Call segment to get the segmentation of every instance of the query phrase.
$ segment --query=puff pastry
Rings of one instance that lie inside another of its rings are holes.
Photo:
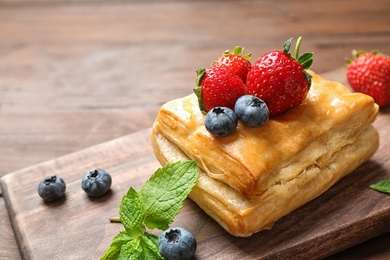
[[[201,171],[200,177],[189,197],[231,234],[238,236],[248,236],[263,229],[271,228],[274,222],[299,207],[318,196],[373,155],[379,146],[379,134],[372,125],[378,113],[379,108],[369,96],[358,93],[352,93],[340,83],[328,81],[311,71],[313,77],[311,89],[303,103],[278,116],[273,117],[262,127],[252,128],[239,124],[235,132],[225,137],[215,137],[204,128],[204,115],[199,109],[196,96],[192,94],[183,98],[170,101],[162,106],[153,126],[151,136],[154,152],[161,164],[182,160],[192,159],[196,161]]]

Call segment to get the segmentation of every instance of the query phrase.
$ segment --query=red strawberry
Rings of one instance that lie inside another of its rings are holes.
[[[311,76],[304,70],[310,68],[313,62],[313,53],[305,53],[298,57],[299,49],[302,37],[299,37],[295,49],[295,57],[292,57],[289,51],[291,44],[291,39],[287,40],[284,45],[283,51],[275,50],[267,53],[260,57],[252,67],[248,75],[246,85],[248,93],[257,96],[265,101],[270,111],[270,116],[275,116],[285,111],[294,106],[301,104],[308,92],[311,85]]]
[[[251,53],[244,55],[244,48],[240,47],[241,46],[236,46],[232,53],[228,50],[225,51],[222,56],[221,56],[216,60],[214,61],[212,65],[213,67],[217,67],[224,68],[232,72],[241,78],[244,83],[246,82],[247,75],[251,67],[251,64],[249,60],[251,56]]]
[[[349,65],[347,69],[347,78],[350,85],[354,90],[371,96],[379,106],[383,107],[390,104],[390,57],[376,51],[370,53],[362,51],[353,51],[353,55],[356,59],[352,61],[348,61]]]
[[[200,109],[204,112],[208,111],[215,107],[220,106],[228,107],[232,109],[234,108],[234,105],[237,99],[245,93],[245,85],[239,77],[233,73],[225,69],[216,67],[212,67],[207,69],[197,69],[197,80],[196,78],[197,87],[193,89],[195,93],[198,97]]]

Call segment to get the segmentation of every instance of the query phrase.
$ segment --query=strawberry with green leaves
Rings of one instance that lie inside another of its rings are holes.
[[[390,57],[377,51],[370,52],[360,51],[353,51],[354,60],[348,60],[347,77],[349,83],[353,90],[366,94],[371,96],[381,108],[390,104]]]
[[[226,69],[217,67],[213,67],[206,69],[198,69],[196,82],[197,86],[193,89],[198,98],[200,108],[202,112],[207,112],[215,107],[221,106],[226,107],[233,109],[236,101],[241,96],[245,94],[245,85],[241,79],[236,75],[232,72]]]
[[[299,56],[299,48],[303,37],[299,37],[296,44],[295,53],[295,58],[289,52],[291,44],[291,38],[285,42],[283,50],[276,50],[266,53],[257,60],[248,74],[246,84],[248,94],[256,96],[262,99],[267,105],[270,111],[270,116],[274,116],[282,113],[289,109],[302,103],[306,96],[311,86],[311,75],[304,70],[311,68],[313,61],[313,53],[305,53]]]
[[[241,78],[244,83],[246,82],[247,75],[251,67],[251,64],[249,60],[251,57],[251,53],[245,54],[244,55],[244,50],[245,49],[240,46],[236,46],[232,52],[228,50],[225,51],[218,59],[214,61],[212,65],[213,67],[217,67],[224,68],[232,72]]]

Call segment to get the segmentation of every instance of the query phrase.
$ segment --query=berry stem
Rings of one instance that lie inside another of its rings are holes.
[[[301,43],[303,39],[303,38],[301,35],[297,40],[297,42],[295,48],[295,59],[298,60],[299,56],[299,52]]]
[[[243,54],[243,48],[240,46],[236,46],[233,51],[233,55],[234,54],[240,55]]]
[[[232,54],[241,56],[243,58],[247,60],[249,60],[251,57],[251,53],[245,54],[244,53],[244,48],[240,46],[236,46],[233,51],[234,52],[231,52],[228,50],[224,52],[224,55],[227,56]]]
[[[121,223],[120,218],[121,217],[112,217],[109,219],[111,223]]]

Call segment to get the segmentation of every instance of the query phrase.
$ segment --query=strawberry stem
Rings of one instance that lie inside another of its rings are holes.
[[[240,46],[236,46],[233,51],[233,55],[234,54],[240,55],[243,54],[243,48]]]
[[[226,50],[223,54],[225,56],[234,55],[238,55],[242,57],[247,60],[249,60],[250,59],[252,54],[251,53],[245,54],[244,53],[244,48],[240,46],[236,46],[233,51],[232,53],[230,50]]]
[[[309,84],[310,87],[311,85],[311,81],[312,77],[307,71],[306,73],[306,69],[308,69],[312,66],[313,62],[313,53],[305,53],[299,56],[300,46],[303,39],[302,35],[297,40],[295,47],[295,54],[293,58],[289,51],[289,50],[291,46],[291,42],[292,38],[288,39],[284,44],[283,51],[284,52],[289,55],[292,59],[294,59],[299,63],[301,64],[303,69],[304,69],[304,75],[306,78]]]
[[[301,35],[297,40],[297,42],[295,48],[295,59],[298,60],[299,56],[299,52],[301,43],[303,38]]]

